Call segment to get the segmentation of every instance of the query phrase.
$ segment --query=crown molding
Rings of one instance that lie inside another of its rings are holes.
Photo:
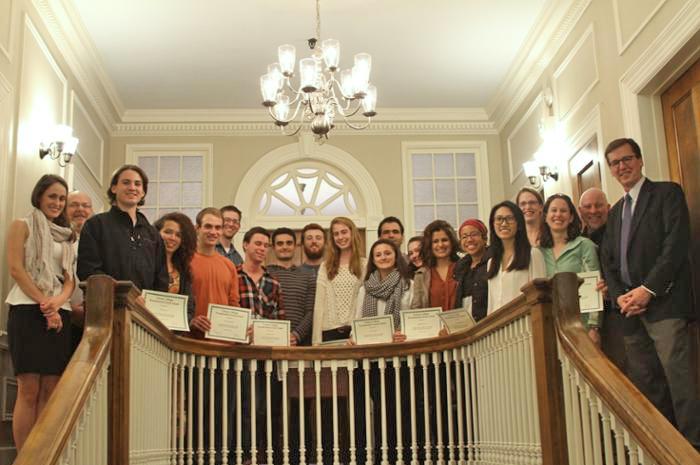
[[[105,71],[98,54],[90,37],[72,3],[68,0],[31,0],[39,17],[49,33],[52,39],[90,103],[95,110],[105,128],[109,131],[119,119],[125,110],[112,82]]]
[[[126,110],[121,123],[114,124],[112,135],[116,137],[137,136],[218,136],[227,135],[246,136],[279,135],[280,131],[273,123],[265,109],[254,109],[132,110]],[[332,135],[392,135],[415,134],[497,134],[493,122],[488,120],[486,112],[483,108],[383,108],[367,129],[360,131],[354,130],[341,123],[333,130]],[[360,124],[364,119],[356,119]]]
[[[505,78],[486,108],[486,112],[498,131],[502,130],[536,85],[540,82],[541,76],[574,28],[592,0],[551,0],[543,6],[543,13],[536,25],[532,28]]]

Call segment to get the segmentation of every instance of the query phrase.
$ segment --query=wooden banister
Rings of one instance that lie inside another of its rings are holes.
[[[68,365],[55,390],[38,419],[14,463],[16,465],[53,465],[57,463],[67,443],[89,395],[91,389],[108,358],[112,333],[113,313],[114,280],[105,276],[93,276],[88,281],[86,304],[87,309],[84,334],[80,344]]]
[[[578,279],[574,273],[561,273],[552,278],[552,295],[556,329],[561,346],[573,364],[613,412],[626,426],[639,443],[659,465],[679,465],[700,464],[700,455],[632,383],[607,358],[591,341],[582,325],[579,312]]]

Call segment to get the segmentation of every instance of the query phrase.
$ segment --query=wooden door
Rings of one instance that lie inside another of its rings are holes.
[[[669,160],[670,179],[679,183],[684,189],[690,213],[691,238],[700,238],[700,59],[662,94],[662,101],[664,124]],[[694,367],[700,366],[700,273],[700,241],[691,239],[690,246],[691,271],[695,313],[698,319],[693,325],[692,332],[694,342],[693,353]],[[700,370],[696,370],[696,375],[700,391]]]
[[[584,146],[579,149],[569,162],[569,173],[571,178],[572,192],[572,199],[575,205],[577,205],[581,195],[584,191],[592,187],[602,188],[600,165],[597,159],[598,146],[597,141],[597,137],[593,136]]]

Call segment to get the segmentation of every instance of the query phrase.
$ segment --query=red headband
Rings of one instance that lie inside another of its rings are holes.
[[[481,232],[482,236],[486,237],[488,232],[487,228],[483,222],[475,218],[471,218],[464,221],[458,230],[461,236],[461,230],[466,226],[471,226],[475,228]]]

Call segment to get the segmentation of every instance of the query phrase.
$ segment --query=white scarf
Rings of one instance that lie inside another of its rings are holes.
[[[70,228],[60,226],[50,221],[41,210],[34,208],[26,218],[29,233],[25,247],[25,267],[34,282],[41,291],[50,296],[55,296],[62,292],[63,284],[59,278],[63,279],[63,273],[67,274],[74,280],[76,256],[72,243],[73,234]],[[53,263],[53,242],[61,243],[62,249],[61,270],[54,270]],[[57,272],[61,272],[61,276],[57,276]]]

